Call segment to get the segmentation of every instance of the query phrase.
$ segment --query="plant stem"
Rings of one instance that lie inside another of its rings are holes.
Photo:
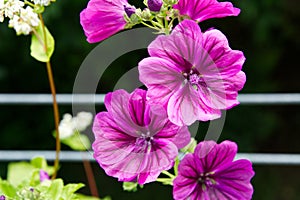
[[[59,155],[61,147],[60,141],[59,128],[58,130],[59,122],[59,114],[58,105],[56,99],[56,93],[54,81],[50,62],[46,62],[47,70],[48,77],[51,91],[53,102],[54,119],[55,123],[56,135],[56,155],[54,163],[54,173],[51,178],[52,180],[56,178],[57,173],[59,166]]]
[[[48,78],[53,101],[54,121],[55,122],[56,138],[56,154],[54,164],[54,172],[51,178],[52,180],[56,178],[58,169],[59,167],[59,155],[61,147],[60,141],[59,126],[59,113],[58,106],[56,98],[56,92],[51,65],[50,61],[47,61],[46,64]],[[46,54],[47,52],[47,42],[46,29],[44,23],[43,18],[41,14],[39,14],[39,17],[42,25],[44,38],[44,48]]]
[[[96,184],[94,177],[93,171],[90,163],[89,160],[87,160],[84,156],[83,158],[83,163],[85,171],[87,177],[90,190],[92,196],[96,197],[100,197],[99,196]]]
[[[176,178],[174,177],[176,176],[172,174],[167,171],[163,170],[165,171],[160,172],[165,175],[166,175],[172,179]]]

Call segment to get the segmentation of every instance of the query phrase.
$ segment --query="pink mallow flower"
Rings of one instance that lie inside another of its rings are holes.
[[[80,14],[80,22],[84,30],[88,42],[92,43],[99,42],[124,29],[127,22],[125,20],[124,15],[127,15],[129,18],[135,11],[135,7],[130,5],[126,0],[90,0],[88,4],[86,9],[83,10]]]
[[[244,72],[241,71],[245,58],[241,51],[233,50],[229,47],[227,39],[219,30],[212,29],[202,33],[197,23],[191,20],[184,20],[172,31],[171,35],[163,35],[159,36],[149,45],[148,50],[151,57],[143,59],[139,64],[140,81],[144,83],[148,89],[147,96],[148,94],[150,104],[158,104],[163,105],[167,110],[169,120],[178,125],[190,125],[197,120],[205,121],[220,118],[222,109],[228,109],[238,104],[237,97],[238,91],[242,89],[246,79]]]
[[[178,3],[173,6],[173,8],[179,10],[180,15],[185,15],[189,17],[189,18],[197,21],[198,22],[213,18],[220,18],[230,16],[235,16],[239,15],[240,11],[240,9],[233,7],[232,3],[228,2],[219,2],[216,0],[179,0]]]
[[[146,90],[137,89],[130,94],[123,90],[119,90],[109,93],[105,97],[105,105],[108,111],[98,113],[94,120],[93,131],[95,136],[95,140],[93,144],[94,157],[108,175],[118,178],[119,181],[133,181],[142,184],[157,180],[156,179],[162,171],[170,169],[174,165],[174,160],[178,153],[178,148],[182,148],[188,144],[190,140],[190,135],[186,126],[180,127],[173,124],[168,120],[167,116],[162,114],[158,115],[154,114],[153,109],[161,113],[165,112],[163,108],[155,107],[150,107],[146,99]]]
[[[178,175],[173,182],[173,196],[175,200],[201,200],[199,199],[208,200],[250,200],[253,193],[253,188],[250,182],[251,179],[254,175],[251,162],[244,159],[233,161],[234,158],[237,152],[237,145],[233,142],[229,141],[225,141],[220,144],[217,144],[213,141],[205,141],[198,144],[193,154],[187,154],[180,163],[178,167]]]

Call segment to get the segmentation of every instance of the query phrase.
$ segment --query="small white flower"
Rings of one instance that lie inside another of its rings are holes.
[[[93,117],[93,116],[91,113],[87,112],[79,112],[76,117],[72,117],[72,115],[68,114],[64,114],[63,118],[60,123],[59,125],[59,129],[60,139],[64,139],[69,137],[73,135],[76,132],[74,131],[79,131],[79,132],[83,131],[91,124]]]
[[[20,12],[20,16],[16,15],[12,16],[14,17],[10,19],[9,23],[9,27],[14,28],[17,34],[18,35],[22,34],[27,35],[31,32],[33,27],[35,27],[39,25],[39,20],[38,16],[33,10],[31,7],[27,6],[26,9],[22,8]]]
[[[44,6],[48,6],[50,4],[51,0],[32,0],[31,1],[35,3],[33,4]]]
[[[22,20],[19,16],[15,15],[14,15],[12,19],[9,20],[9,25],[7,25],[11,28],[14,28],[17,34],[18,35],[22,34],[27,35],[29,34],[31,30],[32,30],[30,26]]]
[[[91,124],[93,117],[93,115],[91,113],[87,112],[79,112],[76,117],[73,118],[74,128],[79,131],[83,131]]]
[[[27,6],[26,9],[23,9],[22,8],[21,13],[20,17],[25,21],[31,26],[33,27],[37,27],[39,24],[39,19],[37,13],[35,13],[31,7]]]
[[[4,0],[0,0],[0,22],[3,22],[4,20],[4,11],[5,5],[4,4]]]
[[[67,113],[68,114],[64,114],[63,118],[60,123],[59,126],[59,131],[60,139],[63,139],[69,137],[74,134],[74,130],[73,126],[72,117],[71,115]]]
[[[20,13],[24,6],[24,2],[17,0],[9,0],[5,3],[4,8],[4,13],[5,17],[11,18],[10,19],[14,17],[14,15],[18,15]]]

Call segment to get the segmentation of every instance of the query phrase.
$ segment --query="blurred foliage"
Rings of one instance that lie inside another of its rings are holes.
[[[300,51],[300,30],[299,23],[300,8],[298,0],[234,0],[233,4],[242,9],[239,17],[232,17],[208,20],[200,24],[202,31],[214,27],[221,30],[228,38],[231,48],[242,50],[247,59],[243,69],[247,75],[247,82],[242,93],[253,93],[300,92],[298,58]],[[300,153],[300,147],[298,142],[300,138],[299,132],[300,110],[299,106],[250,106],[240,105],[226,112],[226,122],[220,140],[230,139],[238,143],[240,152],[271,152]],[[71,93],[78,69],[85,58],[96,45],[87,43],[79,22],[79,12],[85,8],[88,1],[66,1],[58,1],[47,9],[44,15],[46,23],[56,42],[56,47],[52,62],[55,81],[58,93]],[[14,30],[7,29],[7,21],[0,25],[0,93],[50,93],[45,66],[30,57],[30,37],[16,37]],[[1,106],[0,149],[54,149],[55,143],[51,133],[54,128],[52,106]],[[296,200],[300,196],[299,189],[300,166],[289,167],[277,166],[255,166],[256,175],[253,181],[255,192],[253,199],[276,200]],[[116,179],[106,176],[101,168],[94,162],[95,174],[101,196],[111,195],[112,199],[171,199],[172,188],[155,183],[147,185],[135,193],[122,192],[122,183],[118,183]],[[129,53],[113,62],[101,78],[101,86],[96,92],[103,93],[111,91],[114,85],[121,76],[137,64],[144,57],[148,55],[146,49]],[[78,163],[63,163],[59,176],[63,177],[66,182],[87,182],[82,165]],[[209,123],[201,123],[197,138],[203,138]],[[5,177],[6,163],[0,163],[0,176]],[[60,113],[71,112],[71,106],[60,106]],[[98,106],[96,110],[101,111],[104,106]],[[90,193],[85,187],[84,192]],[[63,149],[69,148],[63,145]]]

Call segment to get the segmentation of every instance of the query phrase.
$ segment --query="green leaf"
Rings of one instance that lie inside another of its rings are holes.
[[[90,149],[91,145],[89,138],[85,135],[78,132],[76,132],[76,133],[69,137],[61,140],[62,143],[67,145],[74,150],[76,150],[80,151]]]
[[[70,200],[74,199],[75,196],[74,193],[81,188],[84,187],[84,184],[80,183],[76,184],[69,184],[64,187],[63,190],[61,197],[65,200]]]
[[[111,200],[111,197],[107,196],[103,198],[94,197],[90,196],[88,196],[81,194],[76,194],[76,197],[80,200]]]
[[[25,162],[19,162],[17,163],[10,163],[8,166],[8,171],[7,178],[8,182],[12,184],[15,188],[16,187],[24,182],[30,182],[32,175],[37,169],[29,163]]]
[[[54,171],[54,167],[52,166],[48,166],[47,162],[44,157],[36,157],[32,159],[30,163],[31,163],[31,165],[39,169],[42,169],[48,173],[48,175],[52,175]]]
[[[42,62],[46,62],[50,61],[50,59],[54,51],[54,45],[55,47],[54,40],[54,39],[51,34],[45,26],[44,29],[41,22],[38,27],[35,30],[33,35],[32,33],[31,45],[30,50],[31,48],[31,56],[37,60]],[[46,38],[46,44],[45,41],[45,36]],[[45,35],[44,33],[45,31]]]
[[[63,189],[64,186],[63,181],[62,179],[56,179],[52,181],[50,186],[47,191],[47,195],[48,199],[55,200],[60,200],[61,198],[61,196]]]
[[[16,194],[16,190],[8,181],[2,180],[0,178],[0,194],[2,194],[6,196],[12,198],[10,199],[15,199],[13,198]]]
[[[47,164],[46,160],[42,157],[35,157],[31,160],[30,164],[39,169],[45,169],[47,168]]]

